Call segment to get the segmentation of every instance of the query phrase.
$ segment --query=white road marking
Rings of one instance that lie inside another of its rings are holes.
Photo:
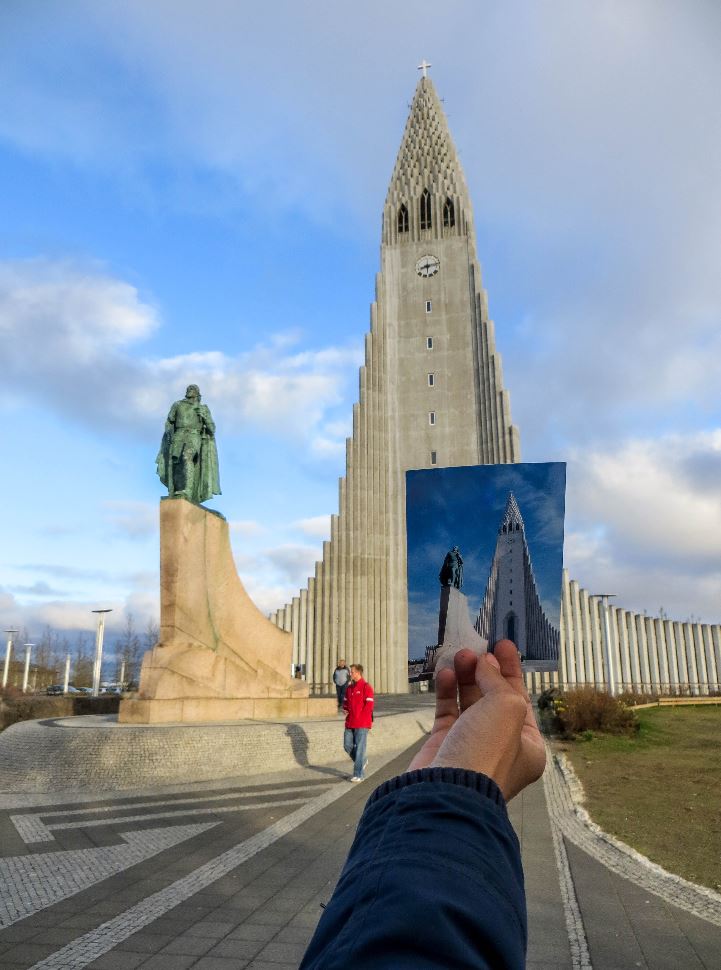
[[[348,792],[348,785],[336,784],[326,792],[254,836],[231,848],[166,888],[151,895],[117,916],[78,938],[33,966],[30,970],[80,970],[181,903],[212,884],[255,855],[283,837]]]
[[[182,815],[205,814],[214,811],[223,812],[267,807],[266,803],[254,805],[215,809],[209,808],[198,811],[194,809],[143,813],[142,815],[117,815],[113,818],[87,818],[73,823],[64,820],[72,817],[132,811],[142,808],[154,808],[201,803],[248,799],[252,797],[264,797],[282,794],[308,793],[327,786],[307,785],[281,787],[259,791],[236,791],[218,795],[183,798],[163,801],[157,800],[123,805],[114,804],[94,808],[63,810],[47,810],[40,812],[11,815],[10,819],[26,845],[54,841],[53,830],[122,823],[147,819],[177,817]],[[48,824],[42,821],[43,816],[62,815],[62,821]],[[290,804],[294,802],[288,801],[273,804]],[[295,803],[303,799],[294,799]]]
[[[41,910],[76,894],[105,879],[214,827],[218,822],[195,824],[121,833],[124,842],[114,846],[34,854],[0,859],[0,928],[4,928]]]

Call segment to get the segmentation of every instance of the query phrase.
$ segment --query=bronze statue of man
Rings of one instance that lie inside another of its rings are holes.
[[[157,458],[157,472],[162,482],[167,486],[170,497],[183,497],[192,502],[199,504],[215,495],[221,494],[219,480],[218,459],[215,441],[215,425],[208,407],[202,403],[198,385],[190,384],[187,389],[185,398],[174,403],[169,412],[161,445]]]
[[[452,586],[460,590],[463,584],[463,560],[458,546],[454,546],[447,554],[439,575],[439,581],[442,586]]]

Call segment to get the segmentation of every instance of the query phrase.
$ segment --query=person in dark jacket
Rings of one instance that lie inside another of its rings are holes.
[[[350,669],[347,667],[345,659],[339,659],[332,678],[336,689],[337,696],[338,710],[342,710],[346,692],[350,679]]]
[[[516,645],[505,639],[480,658],[466,649],[456,654],[454,668],[438,671],[435,720],[430,736],[405,773],[381,784],[368,799],[343,871],[300,965],[303,970],[523,970],[527,940],[526,906],[519,843],[506,814],[506,802],[541,775],[545,765],[545,750],[523,682]]]

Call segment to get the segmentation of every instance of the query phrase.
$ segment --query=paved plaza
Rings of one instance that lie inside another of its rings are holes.
[[[364,786],[347,784],[348,764],[300,767],[275,774],[105,795],[0,795],[0,966],[5,970],[81,968],[236,970],[286,970],[297,966],[337,878],[365,801],[376,784],[406,768],[413,749],[374,759],[371,740],[371,774]],[[575,813],[566,778],[553,762],[544,779],[520,794],[508,808],[521,840],[529,906],[529,969],[536,970],[648,968],[652,970],[709,970],[721,966],[721,909],[715,894],[694,893],[679,882],[679,907],[672,903],[674,878],[659,876],[599,837]],[[388,714],[431,703],[427,698],[383,699]]]

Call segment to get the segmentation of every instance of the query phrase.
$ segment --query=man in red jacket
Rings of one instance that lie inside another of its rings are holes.
[[[354,771],[350,781],[356,783],[363,781],[367,764],[366,751],[368,731],[372,728],[374,698],[372,686],[363,679],[363,667],[359,664],[353,664],[350,668],[351,681],[347,689],[343,706],[347,713],[344,734],[344,749],[354,763]]]

